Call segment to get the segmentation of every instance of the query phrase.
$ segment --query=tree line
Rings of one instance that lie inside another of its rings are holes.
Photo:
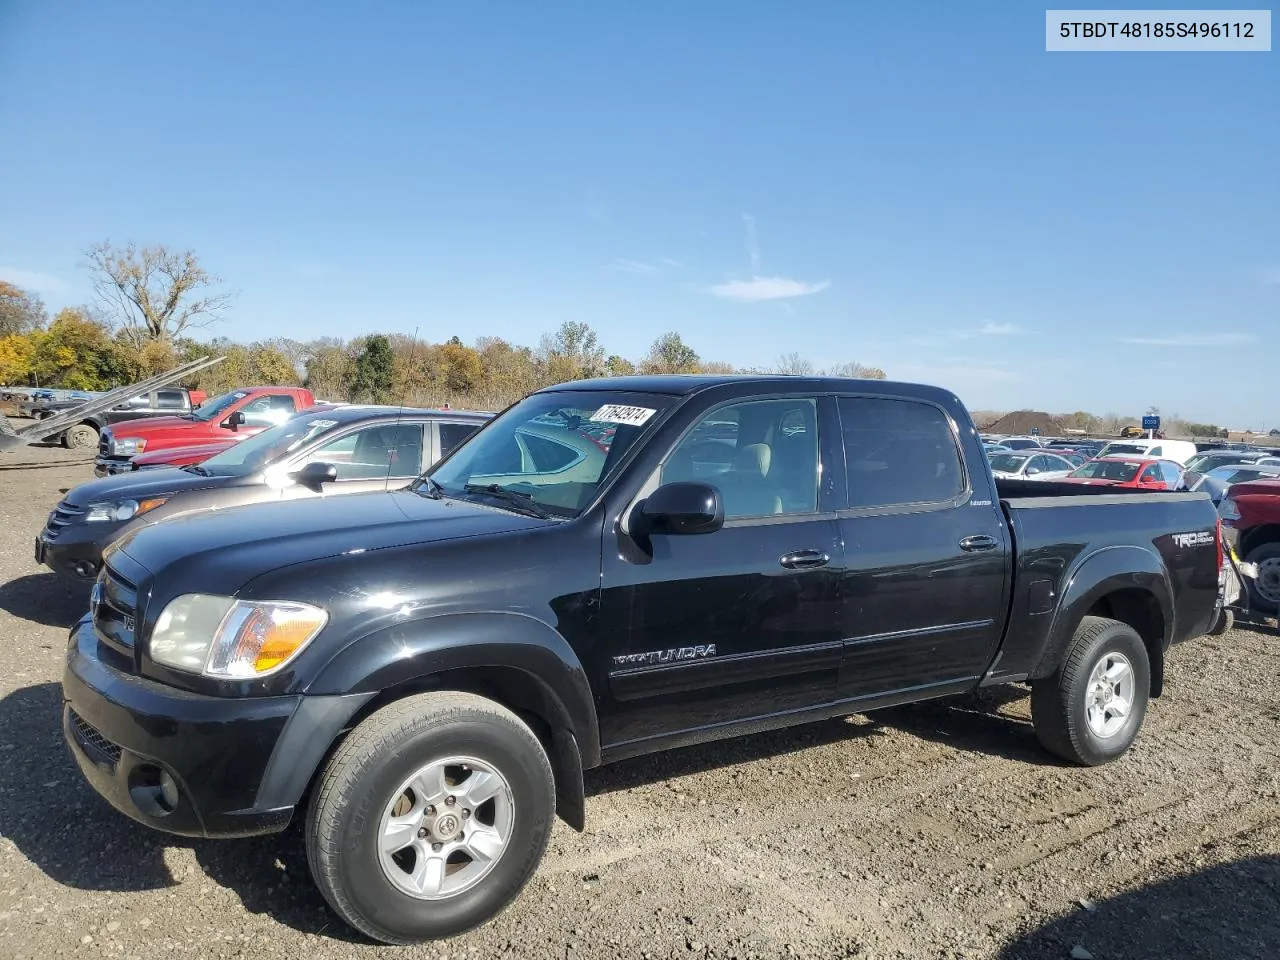
[[[770,369],[735,369],[731,364],[704,358],[674,330],[657,337],[643,357],[630,359],[606,350],[597,331],[584,322],[568,321],[533,345],[514,344],[497,337],[481,337],[467,344],[455,335],[440,341],[397,333],[371,333],[350,339],[323,337],[306,341],[279,336],[245,344],[222,337],[199,339],[196,332],[220,320],[235,295],[221,290],[221,281],[205,271],[194,253],[162,247],[115,246],[107,242],[85,251],[98,302],[60,310],[51,318],[39,297],[10,283],[0,282],[0,385],[102,390],[126,384],[203,355],[225,355],[226,361],[194,375],[183,385],[215,394],[246,385],[303,385],[322,399],[352,402],[399,403],[497,409],[540,387],[571,380],[638,373],[653,374],[766,372],[884,378],[884,370],[851,362],[820,369],[794,352],[780,357]]]

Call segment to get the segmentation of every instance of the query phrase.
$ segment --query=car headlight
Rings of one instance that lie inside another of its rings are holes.
[[[156,662],[177,669],[217,678],[249,678],[267,675],[283,667],[317,635],[327,622],[328,616],[324,610],[307,604],[287,601],[248,601],[202,594],[190,594],[177,597],[168,603],[156,623],[150,642],[150,655]]]
[[[141,500],[128,499],[114,502],[106,502],[89,504],[86,515],[86,522],[122,522],[149,511],[166,503],[168,498],[148,498]]]
[[[130,438],[114,439],[110,440],[110,445],[113,455],[124,456],[135,456],[143,452],[146,446],[147,441],[143,438]]]

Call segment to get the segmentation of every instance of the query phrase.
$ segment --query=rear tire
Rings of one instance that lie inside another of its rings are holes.
[[[97,448],[99,441],[99,431],[89,424],[78,424],[65,431],[61,438],[62,445],[69,449]]]
[[[1099,617],[1084,617],[1066,651],[1062,664],[1051,676],[1034,681],[1032,693],[1032,719],[1037,736],[1045,749],[1077,765],[1096,766],[1123,756],[1135,739],[1144,719],[1150,690],[1150,662],[1144,642],[1133,628],[1121,622]]]
[[[1234,614],[1232,610],[1227,608],[1221,609],[1212,629],[1208,633],[1209,636],[1222,636],[1234,628]]]
[[[467,693],[441,692],[409,696],[370,715],[346,737],[323,769],[307,814],[307,850],[313,878],[331,907],[352,927],[376,941],[401,945],[452,936],[484,923],[510,904],[529,880],[545,852],[554,819],[555,793],[551,767],[539,739],[515,714],[493,701]],[[498,785],[490,799],[474,802],[494,788],[493,773]]]
[[[1247,563],[1257,565],[1258,578],[1245,578],[1252,608],[1273,615],[1280,611],[1280,542],[1268,542],[1260,545],[1251,550],[1245,559]]]

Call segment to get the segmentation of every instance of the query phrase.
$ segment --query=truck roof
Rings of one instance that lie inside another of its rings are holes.
[[[738,385],[755,387],[785,387],[789,391],[811,391],[819,393],[845,392],[855,390],[861,393],[880,393],[891,396],[904,396],[942,401],[954,400],[954,394],[941,388],[923,384],[896,381],[820,376],[803,376],[780,374],[706,374],[678,375],[642,375],[600,378],[572,381],[543,388],[539,393],[582,391],[617,390],[685,396],[720,387]]]
[[[296,420],[312,416],[338,422],[392,420],[406,416],[427,416],[469,422],[481,423],[493,417],[492,413],[482,411],[404,407],[387,405],[346,404],[329,408],[299,410],[291,419]]]

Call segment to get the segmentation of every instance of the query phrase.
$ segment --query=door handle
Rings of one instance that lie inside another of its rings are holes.
[[[996,538],[988,535],[972,535],[964,538],[960,540],[959,545],[961,549],[967,552],[976,552],[994,549],[998,546],[998,542]]]
[[[830,559],[829,555],[818,550],[808,549],[785,554],[779,558],[779,562],[783,567],[791,569],[804,569],[821,567],[826,565]]]

